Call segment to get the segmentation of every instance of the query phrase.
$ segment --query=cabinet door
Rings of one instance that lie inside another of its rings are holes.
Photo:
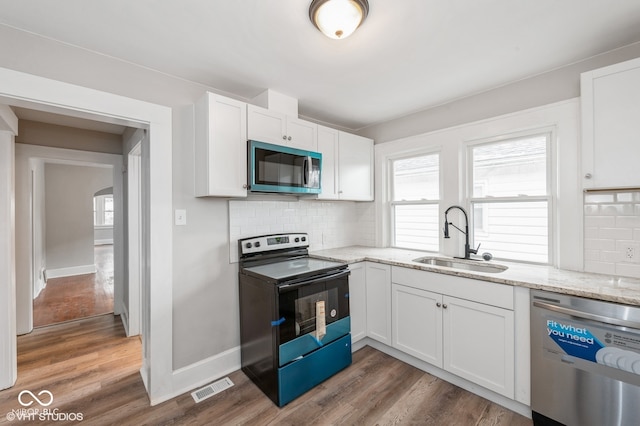
[[[286,116],[281,113],[273,111],[253,105],[247,105],[247,133],[248,139],[281,145],[286,145]]]
[[[447,296],[443,296],[443,315],[444,369],[479,385],[512,399],[514,395],[514,316],[512,311]]]
[[[322,155],[321,188],[322,192],[318,196],[319,199],[335,200],[338,199],[337,176],[338,172],[337,167],[338,143],[339,131],[323,126],[318,126],[318,150]]]
[[[285,132],[286,136],[286,145],[296,148],[314,152],[318,151],[317,140],[317,124],[313,123],[293,117],[286,117],[286,128]]]
[[[246,197],[247,171],[247,164],[246,103],[210,93],[206,93],[195,105],[195,196],[202,196]]]
[[[373,163],[374,159],[373,140],[359,136],[340,131],[339,134],[339,152],[338,154],[339,170],[338,174],[340,199],[359,201],[372,201],[374,197],[373,194]]]
[[[367,336],[391,346],[391,269],[389,265],[366,262],[366,316]]]
[[[438,367],[442,368],[443,364],[442,350],[442,295],[393,283],[392,288],[392,325],[393,347]]]
[[[349,297],[351,325],[351,332],[352,344],[358,341],[366,336],[366,280],[364,262],[349,265],[351,273],[349,280]]]
[[[585,188],[619,188],[640,186],[640,175],[637,170],[640,151],[640,58],[582,74],[581,79],[581,90],[583,129],[583,180]]]

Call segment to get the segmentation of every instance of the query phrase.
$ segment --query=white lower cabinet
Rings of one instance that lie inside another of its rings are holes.
[[[443,296],[443,337],[444,369],[463,378],[510,398],[514,399],[514,315],[512,311],[453,297]]]
[[[392,301],[393,347],[454,374],[509,398],[514,398],[514,331],[513,288],[509,286],[404,268],[393,267]],[[483,303],[464,299],[476,294]]]
[[[391,307],[390,303],[391,297],[391,267],[388,265],[369,262],[365,262],[366,286],[366,322],[367,336],[387,345],[391,345]]]
[[[355,264],[350,264],[349,267],[351,274],[349,278],[349,295],[351,327],[351,334],[352,344],[366,337],[366,287],[365,266],[363,261]]]
[[[419,359],[430,363],[440,368],[443,366],[442,339],[443,334],[442,325],[442,295],[427,291],[396,284],[392,284],[393,345],[392,346]]]

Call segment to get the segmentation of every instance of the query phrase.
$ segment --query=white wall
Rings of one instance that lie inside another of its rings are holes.
[[[580,96],[580,73],[635,58],[640,57],[640,43],[635,43],[585,60],[532,77],[453,101],[386,122],[359,129],[358,134],[373,138],[376,144],[473,122],[570,99]]]
[[[94,167],[52,163],[46,162],[45,167],[45,204],[46,250],[47,276],[62,276],[86,273],[87,267],[91,267],[95,273],[94,250],[93,195],[102,188],[113,186],[112,176],[113,172],[112,167]]]

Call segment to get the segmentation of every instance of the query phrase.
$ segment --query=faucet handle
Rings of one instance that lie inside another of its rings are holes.
[[[477,253],[481,245],[481,243],[479,243],[477,248],[475,249],[469,249],[470,253],[474,254],[478,254]]]

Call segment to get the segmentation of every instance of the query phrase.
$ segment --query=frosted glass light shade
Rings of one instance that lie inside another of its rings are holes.
[[[357,29],[367,16],[369,7],[367,0],[313,0],[310,6],[309,14],[312,22],[319,30],[327,36],[334,39],[343,39],[349,36]]]

